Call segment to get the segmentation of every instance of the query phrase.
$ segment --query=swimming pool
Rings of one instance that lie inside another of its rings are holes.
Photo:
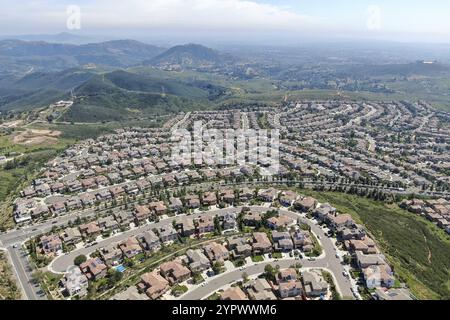
[[[115,269],[120,272],[122,273],[127,269],[122,265],[120,265],[115,268]]]

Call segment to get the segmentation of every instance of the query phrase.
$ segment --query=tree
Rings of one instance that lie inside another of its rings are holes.
[[[109,275],[108,282],[110,286],[113,286],[123,278],[123,273],[120,272],[116,270],[112,269],[111,269],[108,271]]]
[[[222,268],[223,264],[217,261],[213,264],[212,269],[215,274],[220,274],[222,272]]]
[[[85,255],[81,255],[77,256],[74,260],[74,264],[78,266],[79,266],[83,263],[86,262],[87,258]]]
[[[272,265],[269,264],[264,267],[264,276],[265,278],[273,281],[275,278],[277,271]]]

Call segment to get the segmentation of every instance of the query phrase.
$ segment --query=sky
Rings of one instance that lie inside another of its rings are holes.
[[[127,38],[189,42],[202,40],[265,43],[275,44],[279,42],[293,43],[314,39],[330,40],[353,39],[369,39],[408,42],[431,42],[450,43],[450,1],[445,0],[241,0],[72,0],[0,0],[0,35],[45,34],[68,32],[84,35],[103,35],[118,38]]]

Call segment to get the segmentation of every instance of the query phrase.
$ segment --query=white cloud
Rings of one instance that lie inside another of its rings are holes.
[[[207,28],[211,30],[217,29],[234,30],[238,29],[252,30],[256,29],[275,30],[298,30],[309,25],[314,24],[316,20],[310,17],[301,15],[275,5],[263,4],[248,0],[99,0],[90,2],[84,2],[79,5],[81,9],[82,27],[90,29],[117,28],[163,28],[176,29],[183,28],[194,29]],[[47,28],[51,26],[62,29],[66,24],[67,17],[66,10],[68,3],[64,4],[60,2],[38,0],[15,4],[8,3],[3,8],[3,14],[0,12],[1,24],[12,23],[20,21],[24,27],[34,25],[36,29]],[[76,0],[69,4],[77,4]]]
[[[308,22],[309,18],[284,10],[272,5],[262,4],[250,1],[234,0],[139,0],[123,1],[99,0],[95,5],[84,8],[86,22],[89,26],[98,27],[110,26],[133,27],[183,27],[221,28],[242,28],[249,29],[260,28],[281,29],[298,28]]]

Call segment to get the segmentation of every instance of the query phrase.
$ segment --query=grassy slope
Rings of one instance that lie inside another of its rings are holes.
[[[0,228],[4,228],[13,226],[13,222],[11,214],[12,210],[12,202],[22,188],[29,184],[45,162],[56,156],[58,152],[63,150],[75,140],[63,138],[59,139],[57,143],[53,144],[42,144],[30,146],[24,146],[12,143],[11,136],[0,136],[0,155],[9,152],[15,152],[24,154],[21,159],[26,157],[30,159],[24,165],[8,170],[0,167]]]
[[[322,202],[328,201],[337,208],[339,212],[351,214],[357,221],[365,225],[368,231],[372,234],[394,268],[395,273],[410,286],[411,290],[418,298],[423,299],[450,298],[450,282],[449,278],[450,262],[450,238],[444,231],[425,219],[401,209],[396,204],[387,204],[351,195],[336,193],[319,193],[308,190],[302,190],[302,193],[312,195]]]
[[[12,274],[11,267],[8,262],[6,255],[3,251],[0,251],[0,300],[7,300],[11,299],[16,300],[21,298],[20,290],[14,280]]]

